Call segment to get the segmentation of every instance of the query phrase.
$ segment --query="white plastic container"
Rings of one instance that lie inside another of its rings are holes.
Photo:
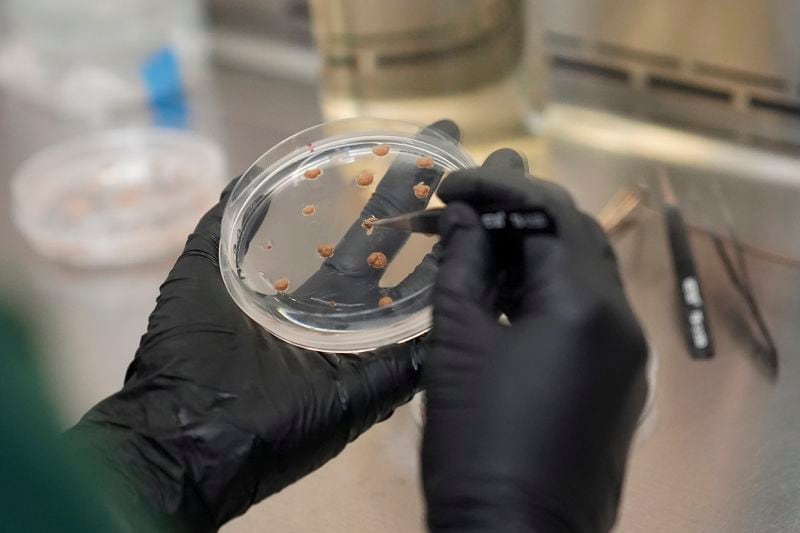
[[[21,166],[12,180],[12,214],[14,222],[38,252],[57,261],[79,266],[120,266],[155,258],[177,251],[202,214],[216,202],[227,177],[225,157],[215,142],[187,132],[162,129],[127,129],[99,134],[49,148],[35,155]]]

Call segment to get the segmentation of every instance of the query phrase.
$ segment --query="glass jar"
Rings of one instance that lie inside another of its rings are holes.
[[[456,121],[462,129],[465,141],[471,142],[509,135],[524,130],[529,121],[531,98],[527,73],[532,44],[540,40],[527,41],[527,26],[540,2],[520,0],[410,0],[400,4],[393,0],[312,0],[313,28],[322,63],[321,107],[326,118],[335,119],[356,116],[371,116],[426,122],[446,117]],[[538,96],[533,102],[541,106]]]

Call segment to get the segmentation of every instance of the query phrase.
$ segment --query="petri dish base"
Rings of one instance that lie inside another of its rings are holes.
[[[380,119],[346,119],[316,126],[295,135],[270,150],[249,169],[232,190],[223,218],[219,260],[223,279],[233,299],[252,318],[273,335],[295,345],[319,351],[357,353],[412,339],[428,330],[431,322],[430,298],[436,267],[434,252],[438,237],[370,227],[371,217],[382,218],[420,210],[439,203],[434,191],[442,179],[451,171],[474,166],[472,159],[458,144],[456,127],[447,122],[434,127]]]

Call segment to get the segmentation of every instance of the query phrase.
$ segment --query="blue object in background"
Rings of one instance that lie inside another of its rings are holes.
[[[188,107],[185,96],[184,86],[180,71],[178,58],[172,49],[167,46],[150,55],[142,64],[141,75],[148,94],[149,105],[153,114],[154,123],[161,126],[183,129],[188,126]]]

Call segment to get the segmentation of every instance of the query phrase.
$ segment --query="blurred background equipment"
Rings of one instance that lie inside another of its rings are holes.
[[[320,104],[325,118],[334,119],[358,116],[373,116],[428,123],[446,115],[458,123],[468,143],[511,136],[529,128],[537,131],[541,123],[541,112],[545,103],[547,79],[543,58],[543,3],[539,0],[453,0],[404,2],[402,6],[390,0],[310,1],[310,16],[319,55],[312,53],[309,26],[309,2],[298,0],[263,2],[255,0],[212,1],[212,18],[215,24],[214,55],[227,64],[306,80],[320,74]]]
[[[292,56],[292,75],[309,80],[321,66],[324,75],[323,106],[330,115],[401,113],[408,98],[428,98],[442,90],[456,91],[497,81],[516,67],[520,55],[524,55],[522,76],[535,127],[536,111],[542,109],[549,93],[554,101],[588,105],[703,134],[778,151],[796,150],[800,145],[800,68],[795,56],[800,44],[800,2],[789,0],[741,0],[706,0],[700,3],[688,0],[641,2],[634,0],[503,0],[406,3],[400,10],[395,3],[340,0],[311,4],[321,59],[315,58],[308,29],[308,0],[210,0],[215,27],[214,52],[221,61],[263,72],[288,73],[275,54]],[[482,110],[482,119],[494,120],[491,115],[508,113],[517,103],[516,99]],[[500,24],[507,24],[502,35],[469,47],[472,38]],[[480,58],[492,52],[495,64],[481,69]],[[386,27],[398,24],[407,31],[397,34]],[[380,34],[377,44],[363,37]],[[463,68],[463,61],[474,62],[474,69]],[[522,27],[512,17],[527,17]],[[374,100],[386,100],[376,109]]]
[[[214,25],[213,48],[214,56],[217,61],[235,67],[303,81],[309,83],[315,82],[319,70],[317,56],[313,49],[308,0],[210,0],[210,17]]]
[[[119,266],[160,257],[177,249],[202,215],[215,201],[226,180],[227,170],[223,153],[214,142],[187,132],[147,128],[110,131],[51,147],[34,156],[21,166],[12,182],[13,219],[17,226],[39,253],[57,261],[80,266]]]
[[[800,2],[792,0],[705,0],[701,2],[686,0],[640,2],[635,0],[548,0],[546,4],[547,46],[554,75],[561,80],[557,90],[559,100],[590,104],[680,128],[776,150],[795,151],[800,147],[800,64],[797,60],[797,51],[800,47]]]
[[[525,42],[525,9],[540,6],[539,2],[524,2],[520,0],[442,0],[435,2],[420,0],[403,3],[402,7],[392,0],[312,0],[312,21],[321,63],[321,105],[324,116],[331,119],[362,115],[368,115],[426,122],[445,116],[457,122],[470,140],[521,131],[527,114],[528,102],[522,86]]]
[[[4,0],[0,6],[0,19],[4,19],[8,30],[0,35],[0,84],[15,94],[62,113],[83,118],[101,116],[125,107],[159,100],[179,92],[202,78],[206,56],[206,46],[201,0],[173,0],[166,2],[155,0]]]

